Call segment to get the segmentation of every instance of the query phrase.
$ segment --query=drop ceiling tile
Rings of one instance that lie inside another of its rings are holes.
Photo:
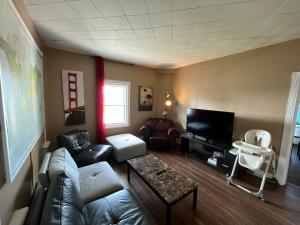
[[[174,43],[173,41],[173,52],[176,52],[177,49],[179,54],[180,52],[183,53],[188,47],[188,43],[186,42],[182,42]]]
[[[168,36],[172,36],[172,27],[170,26],[166,27],[161,27],[153,28],[155,36],[158,37]]]
[[[300,24],[300,14],[298,13],[293,13],[292,15],[291,13],[291,18],[288,23],[287,25],[296,25]]]
[[[128,15],[146,14],[147,14],[147,11],[146,6],[144,1],[140,0],[119,0],[119,2],[125,14]]]
[[[62,2],[62,0],[38,0],[42,3],[51,3],[58,2]]]
[[[113,28],[117,30],[124,29],[131,29],[131,27],[127,20],[126,16],[120,16],[116,17],[107,17],[107,19]]]
[[[197,18],[197,22],[203,22],[233,19],[262,16],[268,15],[278,8],[286,0],[262,0],[260,1],[255,1],[239,3],[222,5],[215,5],[217,6],[199,8],[199,10]]]
[[[143,45],[149,45],[147,46],[151,45],[155,45],[156,47],[156,42],[155,38],[141,38],[140,41]]]
[[[207,33],[206,35],[207,39],[205,40],[221,40],[228,36],[228,34],[230,34],[233,32],[231,31],[223,31],[219,32],[215,32]]]
[[[100,39],[115,40],[120,39],[120,38],[116,32],[114,31],[106,31],[102,30],[104,31],[98,31],[90,32],[90,34],[93,38],[94,39]]]
[[[58,18],[55,19],[77,19],[81,18],[81,15],[78,13],[65,2],[58,2],[60,3],[55,3],[47,4],[47,8],[48,7],[58,15]]]
[[[28,5],[27,8],[31,17],[34,22],[36,21],[40,21],[55,20],[59,19],[59,15],[58,15],[52,10],[47,7],[48,6],[42,5]]]
[[[138,38],[154,38],[154,34],[152,29],[151,28],[149,29],[138,29],[134,30]]]
[[[106,18],[92,18],[94,19],[89,19],[87,20],[92,26],[95,30],[112,30],[112,28],[110,24],[108,22]]]
[[[212,22],[206,22],[204,23],[200,23],[194,24],[192,33],[194,34],[201,33],[205,33],[209,32],[213,29],[214,23]]]
[[[201,2],[201,7],[214,6],[214,5],[227,4],[231,3],[246,2],[250,0],[203,0],[202,4]]]
[[[285,32],[285,33],[290,34],[300,34],[300,24],[298,25],[290,26],[286,27]]]
[[[149,18],[149,16],[147,15],[137,15],[133,16],[127,16],[128,19],[133,29],[140,29],[151,28],[151,24]]]
[[[189,36],[185,35],[180,35],[182,36],[173,36],[173,43],[187,43],[189,40]]]
[[[95,29],[89,24],[87,20],[81,19],[77,20],[67,20],[67,22],[75,29],[73,30],[80,31],[91,31]]]
[[[218,41],[212,40],[213,41],[208,41],[204,42],[204,45],[203,43],[202,48],[207,48],[205,49],[210,48],[219,48],[220,43],[219,39]]]
[[[299,0],[287,0],[279,9],[276,13],[280,13],[278,14],[285,13],[298,12],[299,14],[300,2]]]
[[[181,0],[173,0],[173,6],[174,10],[178,10],[185,9],[195,8],[199,7],[202,0],[183,0],[185,1]]]
[[[122,16],[123,14],[123,12],[117,0],[91,0],[96,7],[101,13],[103,15],[107,17],[110,16]]]
[[[250,29],[256,27],[259,23],[260,25],[261,21],[265,18],[263,17],[257,17],[253,18],[247,18],[237,19],[236,22],[237,23],[235,27],[235,29]]]
[[[281,35],[284,31],[285,29],[281,27],[276,27],[276,29],[272,29],[268,30],[268,31],[267,33],[265,28],[258,28],[251,31],[251,36],[257,37],[261,37],[272,36]]]
[[[48,30],[54,32],[58,32],[77,31],[89,31],[93,30],[93,27],[84,20],[62,20],[58,21],[50,21],[34,22],[34,24],[38,29],[39,32],[41,28],[44,30]]]
[[[257,36],[255,35],[253,30],[250,30],[246,29],[244,30],[238,30],[229,32],[226,36],[226,39],[234,39],[251,38]]]
[[[225,21],[220,21],[214,22],[210,31],[212,32],[227,31],[236,29],[236,28],[238,25],[238,21],[236,20],[227,20]]]
[[[177,25],[192,24],[194,23],[197,15],[197,10],[195,9],[187,9],[189,10],[185,10],[175,11],[173,13],[173,25]]]
[[[158,45],[168,44],[172,44],[173,43],[172,36],[165,36],[167,37],[162,37],[156,38],[156,41]]]
[[[170,26],[172,25],[172,12],[166,12],[162,13],[157,13],[148,15],[150,16],[151,23],[153,27]]]
[[[257,26],[254,27],[259,28],[273,28],[287,26],[293,24],[292,18],[290,14],[283,14],[279,15],[272,15],[264,17],[260,22],[261,23],[257,23]]]
[[[182,1],[176,0],[74,0],[24,0],[29,12],[35,22],[34,23],[42,39],[47,46],[88,54],[98,55],[128,62],[156,67],[162,67],[167,64],[182,66],[197,62],[240,52],[293,39],[300,37],[300,11],[299,1],[293,0],[189,0]]]
[[[173,35],[184,35],[191,34],[193,30],[193,25],[191,24],[187,25],[185,25],[173,26]]]
[[[140,39],[134,38],[130,39],[125,39],[124,42],[128,47],[133,48],[139,48],[139,50],[142,46],[142,45],[139,40]]]
[[[207,37],[207,34],[193,34],[192,36],[191,34],[190,41],[193,42],[205,41]]]
[[[155,13],[168,11],[172,11],[173,9],[173,4],[172,0],[145,0],[147,5],[148,11],[151,13]]]
[[[119,35],[121,38],[126,39],[133,38],[137,38],[137,37],[134,31],[130,29],[131,30],[120,30],[116,31]]]
[[[94,6],[90,1],[82,0],[78,0],[80,1],[71,1],[67,2],[69,6],[73,8],[80,16],[82,18],[90,18],[99,17],[103,16],[101,14]]]
[[[24,2],[26,5],[37,4],[41,4],[41,1],[39,0],[24,0]]]

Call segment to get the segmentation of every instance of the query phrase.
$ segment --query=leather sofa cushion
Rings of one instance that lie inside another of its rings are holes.
[[[123,185],[122,185],[118,176],[107,162],[101,162],[93,164],[83,167],[79,168],[80,180],[80,192],[83,202],[87,203],[112,193],[123,189]]]
[[[90,225],[106,225],[110,224],[119,225],[148,225],[152,224],[149,218],[142,209],[135,198],[129,190],[122,190],[109,195],[104,198],[94,201],[90,203],[85,206],[86,212],[87,217]]]
[[[107,159],[109,156],[112,150],[112,147],[109,145],[104,145],[100,144],[102,145],[90,145],[88,148],[88,150],[82,151],[75,155],[73,157],[79,167],[80,167],[93,164],[93,163],[102,161]]]
[[[36,189],[33,195],[32,201],[25,221],[24,225],[39,225],[40,223],[42,211],[43,208],[46,195],[46,188],[41,187],[41,188]]]
[[[59,175],[65,175],[73,180],[74,183],[78,191],[80,192],[80,188],[79,173],[78,168],[75,162],[68,151],[64,148],[59,148],[61,149],[58,149],[52,154],[49,165],[49,178],[51,182]]]
[[[72,179],[62,176],[57,176],[55,180],[50,183],[47,194],[41,220],[41,225],[86,225],[85,216],[85,211],[84,206],[81,200],[80,195],[77,190],[73,183]]]

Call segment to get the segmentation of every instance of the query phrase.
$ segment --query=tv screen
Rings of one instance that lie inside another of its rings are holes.
[[[209,141],[225,144],[231,145],[232,141],[234,121],[234,113],[230,112],[215,111],[199,109],[189,108],[187,111],[187,132],[204,138]]]

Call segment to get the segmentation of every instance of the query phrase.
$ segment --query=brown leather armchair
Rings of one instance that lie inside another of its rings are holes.
[[[158,118],[149,118],[145,123],[140,129],[140,133],[143,135],[143,139],[147,144],[150,148],[170,148],[174,147],[176,139],[179,135],[178,131],[175,127],[172,121],[173,120]]]

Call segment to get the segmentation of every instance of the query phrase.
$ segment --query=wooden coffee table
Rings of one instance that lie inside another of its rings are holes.
[[[161,160],[157,157],[152,154],[148,154],[143,156],[128,160],[127,161],[127,176],[129,184],[130,182],[130,169],[134,170],[136,173],[165,204],[167,208],[166,213],[166,224],[170,225],[171,207],[189,194],[193,193],[193,209],[196,209],[197,201],[197,190],[198,184],[188,177],[181,174],[175,169],[171,167],[166,163]]]

